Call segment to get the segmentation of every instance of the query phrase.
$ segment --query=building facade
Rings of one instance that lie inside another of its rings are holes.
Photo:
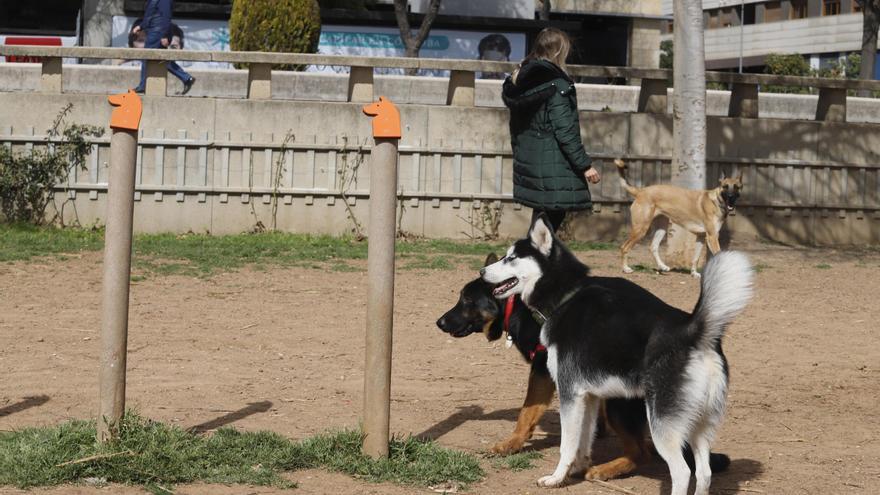
[[[826,68],[838,63],[850,53],[858,53],[861,49],[863,15],[856,0],[703,0],[705,36],[706,66],[711,70],[737,70],[741,59],[744,70],[757,70],[763,67],[767,55],[772,53],[789,54],[800,54],[807,58],[814,69]],[[670,17],[673,13],[673,0],[662,0],[662,11]],[[671,23],[664,26],[665,38],[672,38]]]

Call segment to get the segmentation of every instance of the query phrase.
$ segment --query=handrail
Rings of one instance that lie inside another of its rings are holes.
[[[169,60],[250,64],[316,65],[464,71],[475,72],[511,72],[518,65],[512,62],[472,60],[393,57],[373,57],[295,53],[175,50],[101,47],[59,47],[12,45],[0,45],[0,56],[22,56],[56,58],[114,59],[165,61]],[[706,81],[733,84],[749,84],[880,91],[880,81],[857,80],[794,76],[706,71]],[[606,66],[570,65],[567,69],[572,76],[606,78],[633,78],[672,81],[672,71],[668,69],[654,69]]]

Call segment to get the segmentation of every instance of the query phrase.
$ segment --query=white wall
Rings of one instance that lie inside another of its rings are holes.
[[[796,53],[807,54],[852,51],[860,51],[862,31],[862,14],[849,14],[749,25],[743,27],[743,53],[744,57],[763,55],[771,53]],[[707,60],[715,60],[739,57],[740,28],[736,26],[728,28],[705,30],[705,47]]]

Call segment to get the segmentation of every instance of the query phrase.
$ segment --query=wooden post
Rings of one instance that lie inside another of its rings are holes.
[[[391,361],[392,352],[395,242],[396,226],[398,143],[401,135],[399,113],[394,105],[384,97],[380,97],[380,101],[364,107],[364,113],[375,117],[373,121],[374,146],[371,151],[370,180],[370,203],[368,237],[368,284],[364,381],[364,411],[363,424],[365,436],[363,448],[364,453],[374,458],[387,457],[389,449]]]
[[[97,438],[100,443],[117,437],[125,409],[126,364],[127,358],[127,338],[135,171],[138,129],[142,108],[140,98],[131,90],[128,94],[109,96],[110,104],[117,106],[111,117],[112,134],[105,239],[101,337],[101,350],[99,379],[100,407],[97,422]]]

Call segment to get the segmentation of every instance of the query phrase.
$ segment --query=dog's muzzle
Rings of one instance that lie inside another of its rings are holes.
[[[721,196],[724,201],[727,212],[734,211],[736,202],[738,200],[739,194],[722,193]]]

